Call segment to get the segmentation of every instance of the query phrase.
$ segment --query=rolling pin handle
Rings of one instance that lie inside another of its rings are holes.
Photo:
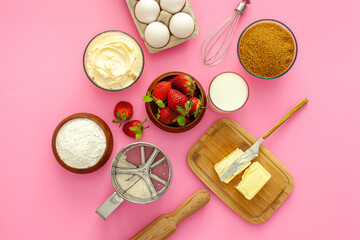
[[[203,207],[209,202],[210,198],[210,194],[204,189],[203,189],[196,192],[192,195],[183,203],[176,209],[171,213],[168,215],[175,220],[176,224],[177,225],[186,218],[193,214],[197,211]]]

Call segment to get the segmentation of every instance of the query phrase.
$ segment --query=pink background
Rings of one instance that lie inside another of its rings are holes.
[[[295,180],[295,187],[292,194],[267,222],[259,225],[252,225],[241,218],[211,192],[211,200],[203,209],[181,223],[171,239],[228,239],[234,237],[240,239],[353,239],[358,235],[357,219],[359,215],[359,159],[358,155],[360,82],[358,78],[360,47],[358,1],[320,1],[254,0],[240,20],[236,33],[236,39],[248,24],[262,18],[274,18],[287,24],[295,33],[299,46],[299,56],[294,66],[284,77],[271,81],[260,80],[248,75],[237,59],[235,43],[225,61],[213,68],[202,66],[198,54],[200,46],[207,33],[227,17],[238,2],[234,0],[191,1],[201,32],[199,36],[177,47],[152,55],[148,53],[128,11],[125,1],[111,0],[16,1],[0,0],[0,56],[1,80],[0,97],[1,121],[0,128],[1,158],[0,179],[1,198],[0,239],[128,239],[159,215],[170,212],[195,191],[206,187],[187,166],[186,157],[188,150],[215,121],[222,118],[232,118],[256,137],[260,137],[296,103],[305,96],[310,100],[309,104],[270,137],[264,144],[291,172]],[[124,135],[111,121],[113,108],[119,100],[130,101],[135,107],[134,119],[144,119],[147,115],[141,99],[151,81],[161,74],[176,70],[187,72],[198,78],[206,89],[214,76],[223,71],[234,71],[244,76],[250,86],[250,98],[245,107],[236,113],[223,115],[208,110],[200,125],[187,133],[175,134],[163,132],[151,123],[142,140],[159,146],[169,155],[174,169],[173,182],[167,194],[157,202],[145,206],[125,202],[105,222],[94,212],[113,191],[109,174],[111,160],[101,169],[92,174],[80,175],[65,171],[55,160],[50,147],[52,133],[58,123],[68,115],[79,112],[88,112],[98,115],[109,124],[115,138],[113,156],[124,146],[135,141]],[[82,57],[85,46],[94,35],[111,28],[128,32],[139,41],[145,52],[146,65],[140,80],[132,87],[122,92],[111,93],[99,89],[89,82],[82,68]]]

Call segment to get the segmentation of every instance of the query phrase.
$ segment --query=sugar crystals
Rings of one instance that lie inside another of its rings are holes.
[[[290,33],[276,23],[266,22],[258,23],[248,29],[241,38],[239,46],[239,56],[245,68],[255,75],[266,78],[276,77],[286,71],[290,66],[294,59],[295,47],[294,41]]]

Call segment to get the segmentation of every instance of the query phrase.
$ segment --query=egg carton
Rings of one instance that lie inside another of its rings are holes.
[[[163,47],[159,48],[155,48],[151,46],[146,42],[145,37],[145,30],[148,25],[138,21],[135,15],[135,6],[139,0],[126,0],[129,9],[135,24],[140,34],[144,41],[147,48],[150,53],[156,53],[180,44],[198,35],[200,32],[196,18],[189,2],[189,0],[186,0],[183,9],[176,13],[182,12],[189,14],[193,18],[194,22],[194,31],[189,37],[185,38],[178,38],[170,33],[170,39],[168,43]],[[169,28],[169,23],[172,16],[176,14],[172,14],[166,11],[161,9],[159,16],[156,21],[158,21],[164,24]],[[160,4],[160,0],[154,0],[159,4],[160,8],[161,8]]]

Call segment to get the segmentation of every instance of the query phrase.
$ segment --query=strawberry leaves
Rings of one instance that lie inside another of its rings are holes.
[[[161,108],[164,108],[165,106],[164,102],[162,100],[158,99],[154,101],[156,102],[155,103]]]
[[[165,103],[160,99],[157,99],[152,96],[150,92],[147,92],[147,96],[146,94],[143,98],[144,103],[145,102],[150,102],[154,101],[158,106],[158,107],[163,108],[165,107]]]
[[[179,126],[185,126],[185,116],[181,115],[178,115],[173,121],[173,122],[177,122]]]
[[[154,100],[150,92],[148,90],[147,95],[144,96],[143,99],[144,102],[152,102]]]
[[[138,140],[142,137],[143,131],[143,129],[145,129],[149,127],[150,126],[144,127],[143,126],[145,122],[146,124],[147,120],[146,118],[144,121],[137,126],[131,127],[130,126],[129,130],[135,133],[135,139]]]
[[[135,133],[135,139],[138,140],[142,137],[142,132],[141,127],[140,129],[137,125],[137,127],[130,127],[129,129],[133,132]]]
[[[193,114],[194,118],[198,118],[197,117],[200,113],[202,108],[198,108]]]
[[[188,116],[190,111],[193,106],[194,103],[190,100],[185,103],[185,109],[179,106],[176,107],[176,108],[181,114],[177,116],[174,120],[174,122],[177,122],[179,126],[185,126],[186,122],[185,118]]]
[[[121,113],[117,112],[116,112],[115,116],[116,114],[116,119],[113,119],[114,124],[115,123],[120,123],[118,122],[122,121],[122,118],[125,118],[125,113],[119,114]]]
[[[181,114],[185,116],[186,114],[187,116],[187,113],[185,109],[179,106],[176,107],[177,109]]]
[[[128,120],[127,116],[126,118],[126,114],[124,111],[121,115],[119,112],[116,112],[116,119],[113,119],[113,123],[119,123],[120,121],[119,128],[120,128],[122,124],[122,123],[124,120]]]
[[[132,137],[138,140],[142,137],[143,131],[145,129],[149,127],[150,126],[145,127],[143,126],[147,119],[146,119],[142,122],[135,120],[131,121],[124,125],[123,129],[124,133],[130,137]]]

